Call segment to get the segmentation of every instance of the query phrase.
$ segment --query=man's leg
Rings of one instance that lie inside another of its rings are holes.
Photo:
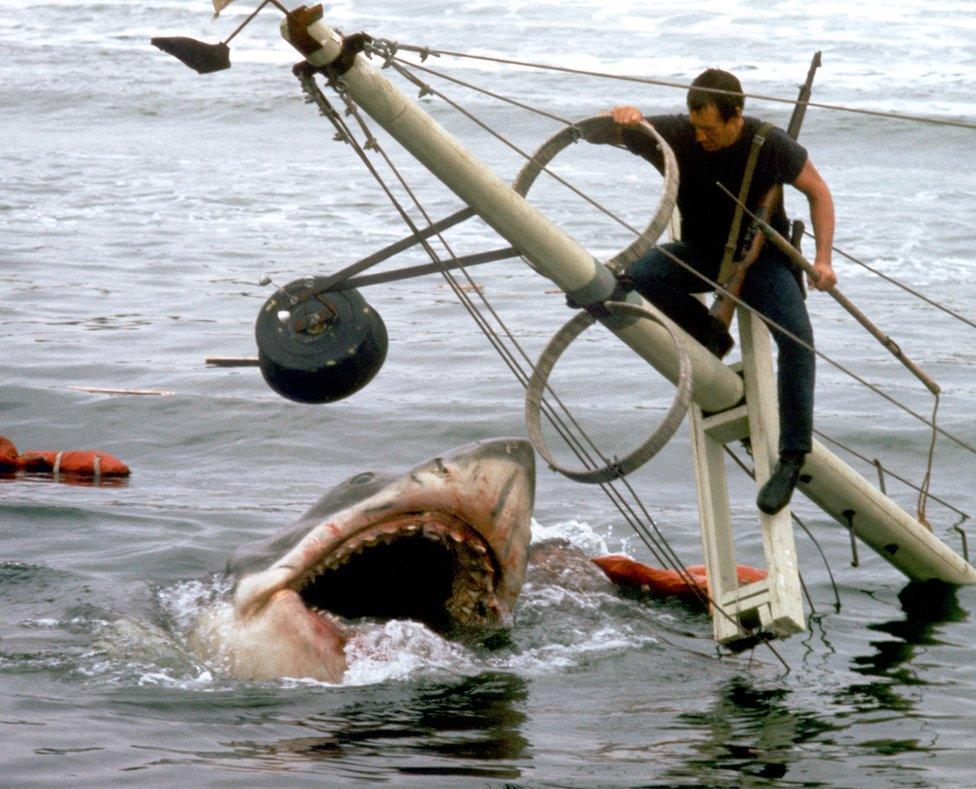
[[[688,333],[714,353],[721,358],[732,346],[732,339],[724,325],[717,319],[711,316],[706,305],[690,294],[706,292],[712,290],[706,282],[659,250],[653,249],[628,267],[627,274],[633,281],[635,288],[641,295],[657,307]],[[673,242],[661,246],[670,253],[696,270],[713,279],[717,269],[717,261],[704,257],[690,246],[681,242]]]
[[[787,504],[797,481],[804,456],[811,450],[815,372],[815,358],[814,353],[771,325],[771,332],[778,349],[777,379],[778,383],[780,434],[779,444],[780,458],[772,476],[760,492],[757,503],[764,512],[773,514]],[[762,258],[752,266],[746,279],[742,294],[743,300],[771,321],[809,346],[813,347],[813,333],[799,284],[786,266],[774,258]]]

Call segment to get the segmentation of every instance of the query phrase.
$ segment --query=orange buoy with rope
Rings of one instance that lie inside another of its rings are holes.
[[[129,476],[130,470],[127,465],[113,455],[101,451],[81,450],[57,451],[29,451],[19,454],[14,444],[7,438],[0,436],[0,471],[12,471],[49,472],[57,477],[64,475],[96,479],[109,477],[116,478]]]
[[[708,586],[705,565],[694,565],[686,567],[682,572],[651,567],[622,555],[609,555],[592,559],[614,583],[625,588],[668,597],[676,597],[686,602],[697,602],[701,595],[708,595]],[[767,574],[764,570],[738,564],[737,569],[738,580],[740,585],[764,579]]]
[[[72,474],[86,476],[129,476],[130,469],[119,459],[105,452],[73,450],[74,451],[28,451],[19,456],[24,470],[51,472],[55,474]]]

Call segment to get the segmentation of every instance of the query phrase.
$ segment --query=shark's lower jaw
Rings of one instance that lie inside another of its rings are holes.
[[[399,516],[361,529],[331,549],[304,573],[294,588],[308,609],[319,614],[334,614],[345,618],[408,619],[421,622],[439,632],[498,627],[502,618],[495,595],[499,569],[491,548],[476,530],[457,517],[441,512],[419,512]]]

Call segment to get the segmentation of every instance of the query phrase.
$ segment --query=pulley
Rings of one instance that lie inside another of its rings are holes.
[[[343,399],[365,386],[377,373],[385,360],[388,344],[386,328],[380,316],[355,289],[322,293],[325,277],[310,277],[294,281],[279,289],[267,300],[259,313],[255,327],[259,364],[265,380],[271,388],[286,398],[302,403],[326,403]]]

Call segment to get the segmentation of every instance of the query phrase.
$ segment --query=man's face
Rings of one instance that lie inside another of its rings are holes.
[[[696,140],[705,150],[710,152],[719,150],[733,144],[739,137],[743,124],[740,111],[727,121],[723,120],[717,108],[711,104],[707,104],[699,110],[689,110],[689,116],[696,133]]]

